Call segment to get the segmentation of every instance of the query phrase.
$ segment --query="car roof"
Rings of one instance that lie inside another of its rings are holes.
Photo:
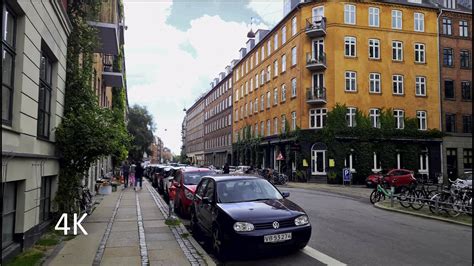
[[[256,179],[260,179],[262,178],[254,175],[230,174],[220,174],[218,175],[212,176],[208,176],[208,178],[211,178],[217,182],[232,180],[243,180]]]
[[[190,167],[184,167],[180,169],[184,172],[202,172],[213,171],[212,169],[206,168]]]

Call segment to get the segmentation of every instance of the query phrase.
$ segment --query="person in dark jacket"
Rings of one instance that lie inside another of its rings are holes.
[[[230,169],[228,163],[225,163],[224,167],[223,168],[223,174],[229,174],[230,173]]]
[[[122,174],[124,178],[124,188],[126,188],[128,187],[129,179],[130,166],[128,162],[129,161],[124,161],[123,165],[122,166]]]
[[[140,161],[138,161],[136,165],[135,172],[135,178],[136,182],[135,184],[136,190],[138,187],[138,183],[140,187],[140,191],[142,188],[142,181],[143,177],[144,169],[142,166],[142,162]]]

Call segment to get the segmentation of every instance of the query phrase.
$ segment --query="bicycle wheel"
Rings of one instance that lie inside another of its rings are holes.
[[[382,197],[382,194],[384,199],[385,199],[385,196],[383,194],[376,190],[374,190],[370,195],[370,201],[372,204],[376,204],[375,203],[380,201]]]
[[[404,190],[403,188],[399,194],[398,199],[401,206],[405,208],[409,208],[411,206],[410,195],[410,190],[407,189],[409,188],[405,188]]]
[[[462,201],[457,199],[453,196],[449,196],[445,202],[445,210],[448,214],[448,215],[452,217],[456,217],[460,215],[462,210]]]
[[[420,210],[424,205],[425,196],[422,190],[416,190],[413,192],[413,196],[411,202],[411,207],[415,210]]]

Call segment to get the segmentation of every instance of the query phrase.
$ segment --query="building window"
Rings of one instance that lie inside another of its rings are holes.
[[[275,52],[278,48],[278,34],[275,34],[274,37],[274,50]]]
[[[259,53],[258,49],[255,53],[255,66],[257,66],[259,61]]]
[[[369,26],[374,27],[379,27],[379,12],[380,12],[379,8],[373,7],[369,7]]]
[[[445,80],[444,82],[444,86],[445,98],[448,99],[454,99],[455,97],[454,82],[451,80]]]
[[[356,38],[354,37],[345,37],[345,56],[351,57],[355,57],[356,55]]]
[[[422,13],[414,13],[414,31],[420,32],[424,32],[424,14]]]
[[[285,102],[286,100],[286,86],[284,83],[281,88],[281,102]]]
[[[50,110],[52,90],[52,62],[44,52],[41,54],[40,67],[40,84],[39,89],[38,112],[38,118],[37,131],[38,137],[49,139],[50,133]]]
[[[263,120],[260,124],[260,132],[261,136],[264,136],[265,134],[265,126]]]
[[[355,5],[351,5],[347,4],[345,5],[344,6],[344,23],[347,24],[355,24],[356,22],[356,9]]]
[[[421,76],[417,76],[415,79],[415,90],[416,96],[426,96],[426,77]]]
[[[372,93],[381,93],[381,75],[378,73],[370,73],[369,76],[369,92]]]
[[[380,57],[380,41],[376,39],[369,39],[369,58],[372,59],[379,59]]]
[[[271,53],[271,43],[270,39],[267,43],[267,57],[269,57]]]
[[[381,162],[380,156],[375,152],[373,154],[373,167],[372,171],[376,173],[382,171]]]
[[[281,59],[282,60],[282,64],[281,68],[282,67],[281,71],[282,73],[286,71],[286,54],[284,54]]]
[[[278,118],[276,117],[272,120],[274,120],[274,135],[278,135],[278,128],[279,130],[278,123]]]
[[[278,68],[278,60],[275,60],[274,63],[274,77],[277,77],[278,75],[278,71],[279,73]]]
[[[262,93],[261,98],[261,106],[260,110],[263,111],[264,109],[265,104],[264,103],[264,96]]]
[[[41,187],[40,208],[40,221],[46,221],[50,219],[51,215],[50,211],[51,201],[51,185],[53,177],[49,176],[50,177],[44,176],[46,177],[42,177],[41,183]]]
[[[453,55],[453,49],[451,48],[444,48],[443,51],[443,65],[448,67],[452,67],[453,65],[454,60]]]
[[[314,109],[310,109],[310,128],[322,128],[326,125],[327,110],[326,108],[318,108]]]
[[[263,44],[261,47],[261,60],[259,61],[263,62],[264,61],[265,47]]]
[[[255,123],[254,130],[255,130],[254,135],[256,137],[260,136],[259,135],[258,130],[258,123]]]
[[[452,23],[451,19],[447,18],[443,18],[442,21],[442,33],[445,35],[451,35],[452,33]]]
[[[344,160],[344,166],[345,168],[349,168],[352,173],[355,173],[356,172],[354,168],[353,167],[353,154],[351,153],[349,153]]]
[[[469,37],[468,22],[466,21],[459,21],[459,36],[462,37]]]
[[[400,95],[404,94],[404,90],[403,77],[402,75],[393,75],[392,78],[393,90],[393,94]]]
[[[258,72],[255,76],[255,88],[256,90],[259,86],[259,77]]]
[[[250,86],[250,92],[254,91],[253,90],[253,86],[254,82],[253,83],[253,78],[251,78],[249,82]]]
[[[369,114],[371,122],[371,126],[374,128],[380,128],[381,123],[380,120],[380,109],[370,109],[369,112]]]
[[[14,240],[13,238],[15,230],[16,216],[17,182],[7,182],[2,184],[3,186],[3,190],[2,205],[3,203],[2,212],[2,249],[10,245]]]
[[[353,107],[348,107],[346,110],[346,118],[347,126],[350,127],[355,127],[356,125],[356,119],[357,109]]]
[[[292,36],[296,35],[297,31],[297,19],[298,18],[294,17],[292,19]]]
[[[287,116],[283,115],[281,117],[281,132],[282,134],[286,132],[286,117]]]
[[[249,91],[248,81],[246,81],[245,84],[245,95],[247,95]]]
[[[472,133],[472,115],[463,115],[463,133]]]
[[[414,47],[415,53],[415,62],[418,63],[425,63],[425,44],[415,43]]]
[[[456,132],[456,115],[454,114],[450,114],[446,113],[445,115],[446,123],[446,132]]]
[[[260,76],[261,74],[260,79],[260,85],[264,85],[265,81],[265,70],[262,70]]]
[[[270,120],[267,120],[267,136],[270,136],[271,134],[271,124]]]
[[[456,7],[456,0],[444,0],[443,3],[444,1],[444,5],[446,8],[455,9]]]
[[[281,33],[282,35],[282,46],[285,42],[286,44],[286,26],[283,26],[282,29]]]
[[[293,97],[291,98],[296,97],[297,93],[297,83],[296,78],[293,78],[291,81],[292,88],[292,92],[291,97]]]
[[[468,170],[472,170],[472,149],[463,149],[463,162],[465,171]]]
[[[401,30],[402,28],[402,11],[398,10],[392,10],[392,29],[397,29]]]
[[[397,61],[402,61],[403,59],[403,43],[399,41],[393,41],[392,44],[392,60]]]
[[[421,130],[427,130],[427,112],[425,111],[417,111],[416,114],[418,125],[418,129]]]
[[[258,97],[257,97],[254,102],[254,113],[258,113]]]
[[[465,100],[472,100],[472,93],[471,82],[467,81],[463,81],[461,82],[462,94],[462,99]]]
[[[268,65],[267,68],[267,81],[268,83],[271,79],[271,65]]]
[[[275,88],[274,91],[274,103],[272,104],[277,105],[278,103],[278,88]]]
[[[295,47],[297,46],[293,47],[291,51],[292,57],[291,62],[292,60],[292,66],[293,66],[297,64],[297,47]]]
[[[14,90],[14,66],[16,51],[15,52],[16,44],[16,16],[11,11],[9,7],[5,4],[3,4],[2,19],[2,73],[2,124],[11,125],[12,123],[13,94]]]
[[[395,120],[395,128],[398,129],[403,129],[404,127],[404,111],[402,110],[394,110],[393,113]]]
[[[470,52],[466,50],[462,50],[460,53],[460,67],[463,68],[469,68],[471,67],[470,58]]]
[[[296,130],[296,112],[293,111],[291,114],[292,120],[291,124],[291,128],[292,130]]]
[[[428,173],[429,169],[428,164],[429,166],[429,157],[427,149],[421,153],[420,154],[420,164],[419,173]]]
[[[355,92],[357,90],[356,73],[357,72],[347,71],[345,73],[345,91],[351,92]]]
[[[253,114],[253,104],[251,101],[249,104],[249,116]]]
[[[270,108],[271,106],[271,93],[269,90],[267,93],[267,108]]]

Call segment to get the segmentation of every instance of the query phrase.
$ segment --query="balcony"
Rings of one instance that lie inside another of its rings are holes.
[[[102,1],[98,15],[94,17],[92,14],[95,12],[87,11],[87,22],[90,26],[95,27],[98,31],[98,38],[99,44],[94,52],[99,53],[113,55],[118,55],[119,53],[120,45],[123,44],[123,30],[125,26],[123,24],[123,16],[120,12],[119,0],[113,0],[111,1]]]
[[[112,55],[103,55],[103,70],[102,74],[104,83],[107,86],[112,87],[116,87],[120,88],[124,86],[124,83],[122,71],[120,70],[119,63],[119,57]]]
[[[308,53],[306,55],[306,68],[311,71],[317,71],[324,70],[327,68],[326,65],[326,54],[323,52],[318,54]]]
[[[317,87],[313,88],[308,88],[306,94],[306,102],[309,104],[325,104],[327,103],[326,96],[326,88],[322,87]]]
[[[322,37],[326,35],[326,18],[324,17],[312,17],[307,19],[306,20],[306,26],[305,31],[307,36],[311,38],[313,38]]]

